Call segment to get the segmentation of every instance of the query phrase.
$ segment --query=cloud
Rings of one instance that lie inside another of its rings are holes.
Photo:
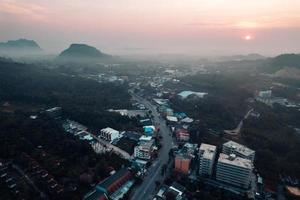
[[[0,1],[0,13],[8,14],[13,16],[20,17],[27,17],[36,20],[45,20],[45,14],[47,10],[45,7],[35,4],[25,3],[27,4],[22,3],[18,3],[13,1]]]

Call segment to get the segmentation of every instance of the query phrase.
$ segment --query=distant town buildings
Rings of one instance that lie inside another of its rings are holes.
[[[271,90],[267,90],[265,91],[260,91],[256,93],[256,97],[255,98],[256,100],[265,104],[272,107],[275,104],[279,104],[279,105],[292,108],[299,107],[300,105],[287,99],[288,98],[278,97],[274,97]]]
[[[211,176],[213,171],[213,167],[217,151],[216,153],[216,149],[217,150],[216,146],[203,143],[200,145],[199,152],[199,175],[202,176]]]
[[[250,185],[251,177],[251,173],[253,169],[253,165],[251,161],[251,160],[246,159],[239,157],[234,154],[229,155],[221,153],[218,160],[216,174],[216,179],[219,181],[227,183],[230,185],[233,185],[241,188],[248,189]]]

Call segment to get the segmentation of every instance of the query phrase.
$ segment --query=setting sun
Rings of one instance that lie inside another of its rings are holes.
[[[254,38],[250,35],[246,35],[245,34],[244,39],[248,41],[253,39]]]

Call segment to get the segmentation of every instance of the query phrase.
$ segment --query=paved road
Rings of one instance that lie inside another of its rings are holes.
[[[156,110],[155,106],[153,105],[148,101],[138,96],[133,94],[132,97],[140,103],[144,104],[146,108],[152,111],[152,115],[154,116],[154,123],[159,123],[160,125],[160,132],[163,137],[161,141],[162,143],[162,147],[159,152],[158,157],[153,163],[151,167],[148,168],[148,174],[144,179],[142,183],[135,189],[131,199],[134,200],[145,200],[152,199],[155,191],[155,182],[158,181],[162,182],[163,181],[163,177],[161,174],[161,168],[163,164],[167,164],[169,157],[169,152],[172,147],[172,141],[173,141],[170,130],[166,125],[164,120],[160,117],[160,115]]]
[[[232,130],[224,130],[225,133],[231,135],[239,135],[242,127],[243,125],[243,121],[248,118],[251,113],[254,109],[250,109],[245,115],[244,117],[240,122],[236,128]]]

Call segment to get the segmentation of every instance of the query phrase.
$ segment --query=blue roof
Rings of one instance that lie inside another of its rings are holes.
[[[155,131],[150,127],[144,127],[144,132],[147,133],[153,133]]]

